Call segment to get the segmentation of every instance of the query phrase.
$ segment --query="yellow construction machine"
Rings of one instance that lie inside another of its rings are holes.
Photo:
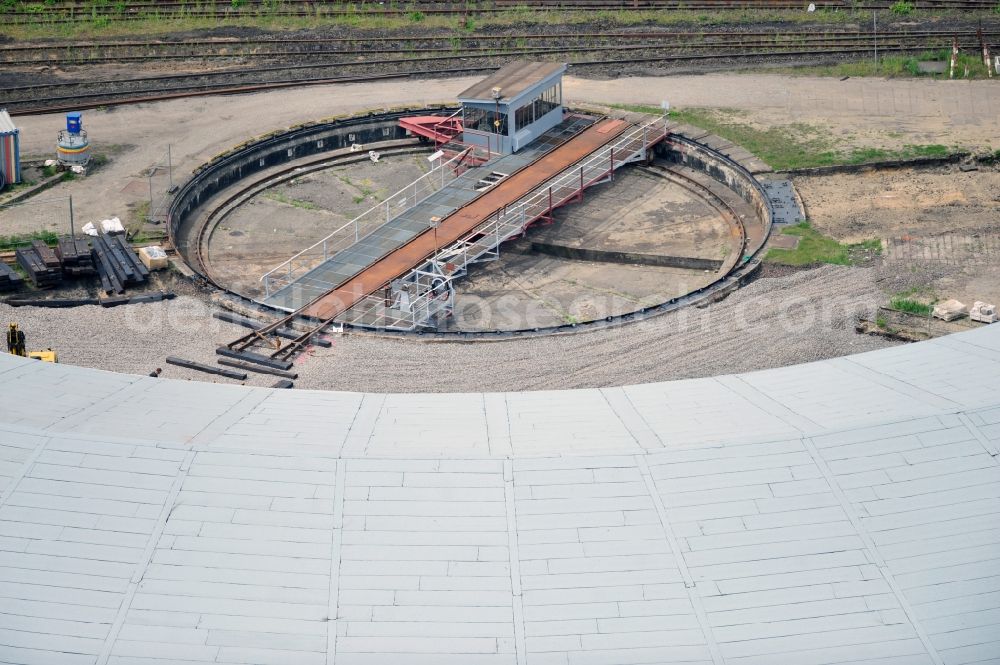
[[[10,323],[7,333],[7,352],[14,355],[55,363],[59,362],[57,353],[50,348],[42,351],[26,351],[25,342],[25,333],[19,329],[17,323]]]

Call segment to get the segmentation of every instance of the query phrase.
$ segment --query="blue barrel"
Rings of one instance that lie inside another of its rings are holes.
[[[79,134],[82,129],[82,112],[72,112],[66,114],[66,129],[69,134]]]

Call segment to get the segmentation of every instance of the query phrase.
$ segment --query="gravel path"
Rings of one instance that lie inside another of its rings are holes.
[[[297,360],[298,388],[383,392],[491,391],[596,387],[705,376],[769,368],[877,349],[892,345],[884,340],[853,333],[854,312],[872,309],[883,297],[878,281],[885,279],[881,269],[827,266],[778,278],[761,278],[708,309],[691,309],[608,330],[505,342],[442,343],[384,339],[366,335],[334,336],[332,349],[316,349]],[[60,352],[60,362],[142,375],[160,366],[164,377],[232,383],[236,382],[164,364],[169,354],[215,365],[215,347],[244,334],[244,329],[212,319],[208,296],[185,295],[168,302],[104,309],[97,307],[56,310],[0,306],[0,322],[17,321],[26,332],[30,349],[51,347]],[[247,385],[270,386],[277,378],[252,373]]]

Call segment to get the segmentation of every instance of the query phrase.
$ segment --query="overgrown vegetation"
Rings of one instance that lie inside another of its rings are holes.
[[[908,16],[914,11],[914,7],[913,3],[906,0],[899,0],[890,6],[890,11],[894,14],[902,16]]]
[[[808,221],[782,229],[782,234],[799,237],[799,243],[797,249],[770,249],[765,257],[765,261],[792,266],[804,266],[820,264],[853,265],[860,259],[875,254],[880,254],[882,250],[881,241],[876,239],[869,240],[856,244],[842,244],[832,238],[823,235],[813,228]]]
[[[668,11],[611,8],[598,12],[584,12],[552,8],[540,9],[521,4],[500,12],[477,15],[475,2],[469,4],[470,14],[465,16],[437,14],[427,15],[417,9],[395,3],[313,3],[311,14],[295,16],[281,16],[291,5],[280,0],[268,0],[257,5],[242,0],[189,0],[177,12],[158,9],[153,2],[145,6],[135,6],[123,0],[78,0],[75,16],[89,12],[89,19],[64,23],[56,22],[69,15],[47,0],[36,1],[0,0],[2,8],[23,16],[0,27],[0,32],[18,38],[75,37],[105,37],[160,34],[165,32],[234,27],[252,27],[267,30],[314,29],[326,26],[379,30],[403,28],[419,23],[425,27],[468,32],[478,28],[536,25],[540,26],[586,24],[618,25],[748,25],[764,23],[841,24],[871,18],[867,11],[858,7],[821,8],[814,12],[752,8],[694,11],[681,8]],[[968,17],[970,10],[936,10],[935,15]],[[397,15],[380,15],[377,10],[399,7],[410,10]],[[196,12],[214,8],[223,14],[218,17],[200,17]],[[909,0],[900,0],[899,5],[914,7]],[[343,14],[333,14],[339,10],[348,10]],[[127,14],[129,20],[119,20]]]
[[[825,65],[798,67],[787,67],[767,70],[784,74],[839,77],[865,77],[878,76],[894,78],[903,77],[919,77],[945,79],[949,77],[948,64],[942,73],[925,73],[920,70],[920,62],[937,62],[950,63],[950,49],[943,49],[924,51],[914,55],[879,55],[877,65],[873,57],[862,58],[854,61]],[[981,79],[989,76],[978,51],[959,52],[956,64],[955,73],[956,78]]]

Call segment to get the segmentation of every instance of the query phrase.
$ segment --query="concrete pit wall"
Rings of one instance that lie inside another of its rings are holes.
[[[756,246],[748,246],[745,253],[751,256],[757,252],[766,240],[770,232],[773,216],[773,210],[768,198],[761,185],[748,170],[729,158],[701,144],[679,135],[671,134],[667,139],[656,146],[654,151],[657,158],[673,163],[680,164],[706,173],[717,181],[735,192],[755,209],[758,218],[763,228],[762,241]]]
[[[173,199],[168,212],[167,226],[170,239],[181,254],[185,254],[186,247],[178,246],[178,240],[188,237],[183,228],[197,217],[195,213],[201,205],[215,195],[254,173],[310,156],[347,148],[354,144],[365,144],[406,138],[406,132],[397,124],[400,118],[417,114],[451,114],[457,107],[435,107],[425,109],[372,113],[333,120],[295,128],[255,139],[215,158],[195,171],[191,179],[184,184]],[[198,269],[188,261],[193,270]]]
[[[168,215],[168,228],[171,238],[184,237],[183,228],[192,221],[199,206],[218,193],[254,173],[312,155],[347,148],[354,143],[362,144],[406,138],[405,132],[397,121],[404,116],[436,114],[449,115],[458,107],[440,107],[371,113],[295,128],[256,139],[219,156],[198,169],[172,200]],[[691,293],[651,307],[645,307],[635,312],[583,324],[568,324],[550,328],[519,331],[478,333],[440,333],[436,335],[495,339],[531,334],[569,332],[624,323],[645,318],[709,299],[717,299],[737,288],[760,265],[756,258],[771,230],[773,209],[762,187],[748,170],[726,156],[683,136],[672,135],[655,147],[655,156],[666,161],[685,165],[704,172],[739,195],[755,209],[763,230],[761,243],[746,248],[744,261],[731,272],[714,283]],[[183,253],[186,248],[176,247]]]

